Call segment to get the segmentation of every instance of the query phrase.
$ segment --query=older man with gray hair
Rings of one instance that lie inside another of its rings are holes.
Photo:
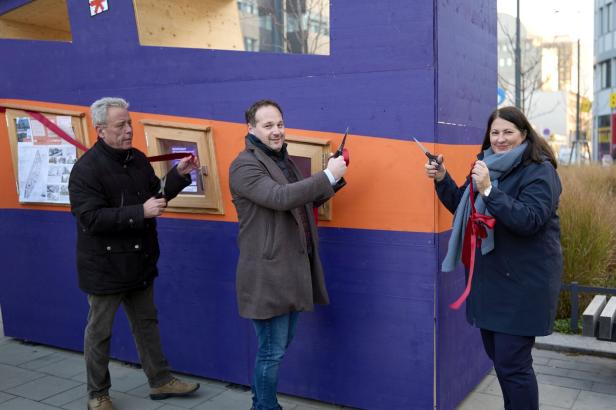
[[[84,339],[84,353],[87,371],[88,409],[114,410],[109,393],[111,385],[108,364],[113,322],[117,310],[121,303],[128,318],[144,372],[151,388],[150,398],[154,400],[190,394],[199,388],[199,384],[182,381],[173,377],[161,347],[156,307],[154,303],[153,282],[158,273],[157,264],[159,253],[155,218],[161,215],[167,203],[191,182],[190,172],[200,167],[197,157],[185,157],[165,175],[164,191],[145,154],[132,147],[133,130],[127,102],[123,99],[106,97],[94,102],[91,107],[92,120],[99,139],[93,147],[82,155],[74,166],[69,179],[70,206],[77,223],[77,268],[80,288],[88,295],[89,310]]]

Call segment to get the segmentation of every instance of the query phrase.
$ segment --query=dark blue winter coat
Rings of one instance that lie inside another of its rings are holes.
[[[483,256],[479,248],[476,253],[474,277],[471,292],[466,302],[467,320],[476,327],[502,333],[527,336],[543,336],[551,333],[556,312],[562,273],[562,256],[560,240],[560,226],[557,211],[562,187],[557,173],[550,161],[546,160],[542,163],[516,164],[511,170],[500,177],[498,187],[493,187],[488,197],[484,198],[487,210],[496,220],[494,231],[495,249]],[[436,191],[441,202],[453,213],[456,209],[469,180],[459,189],[448,173],[441,182],[436,183]]]

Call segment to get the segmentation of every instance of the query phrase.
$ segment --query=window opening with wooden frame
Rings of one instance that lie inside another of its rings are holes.
[[[326,166],[328,160],[331,153],[330,148],[330,141],[312,137],[287,135],[285,138],[287,145],[287,150],[290,156],[304,177],[308,177],[323,170]],[[330,200],[319,207],[319,219],[324,220],[332,220],[332,201]]]
[[[201,169],[191,173],[192,183],[170,202],[167,210],[178,212],[202,212],[214,214],[220,214],[224,213],[217,167],[216,156],[211,127],[193,124],[177,123],[145,119],[140,122],[144,125],[145,136],[148,147],[148,155],[152,156],[175,153],[182,153],[189,152],[199,157]],[[157,174],[162,178],[178,161],[161,161],[152,164]]]
[[[282,1],[256,0],[133,0],[138,35],[140,44],[146,46],[179,47],[241,51],[325,55],[330,55],[330,0],[286,0]]]
[[[38,120],[31,116],[28,111],[41,114],[82,145],[88,145],[87,126],[84,112],[39,107],[13,104],[7,104],[5,113],[14,172],[19,200],[20,203],[56,204],[61,205],[69,204],[68,181],[71,170],[77,158],[83,152],[60,137]]]
[[[18,7],[14,7],[10,3],[4,6],[0,5],[0,39],[44,40],[49,41],[72,42],[72,36],[66,0],[38,0],[34,1],[21,1],[22,5],[17,2],[12,2]]]

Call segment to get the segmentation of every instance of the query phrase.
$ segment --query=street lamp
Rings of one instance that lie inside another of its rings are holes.
[[[521,59],[520,36],[520,0],[517,0],[516,7],[516,33],[515,56],[515,105],[518,109],[522,110],[521,97]]]

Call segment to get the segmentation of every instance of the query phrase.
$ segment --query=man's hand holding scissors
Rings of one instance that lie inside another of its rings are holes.
[[[336,151],[330,155],[327,166],[327,170],[331,173],[335,180],[338,181],[344,174],[349,163],[350,159],[348,151],[346,148],[344,148],[349,130],[349,127],[347,127],[344,135],[340,145]]]

